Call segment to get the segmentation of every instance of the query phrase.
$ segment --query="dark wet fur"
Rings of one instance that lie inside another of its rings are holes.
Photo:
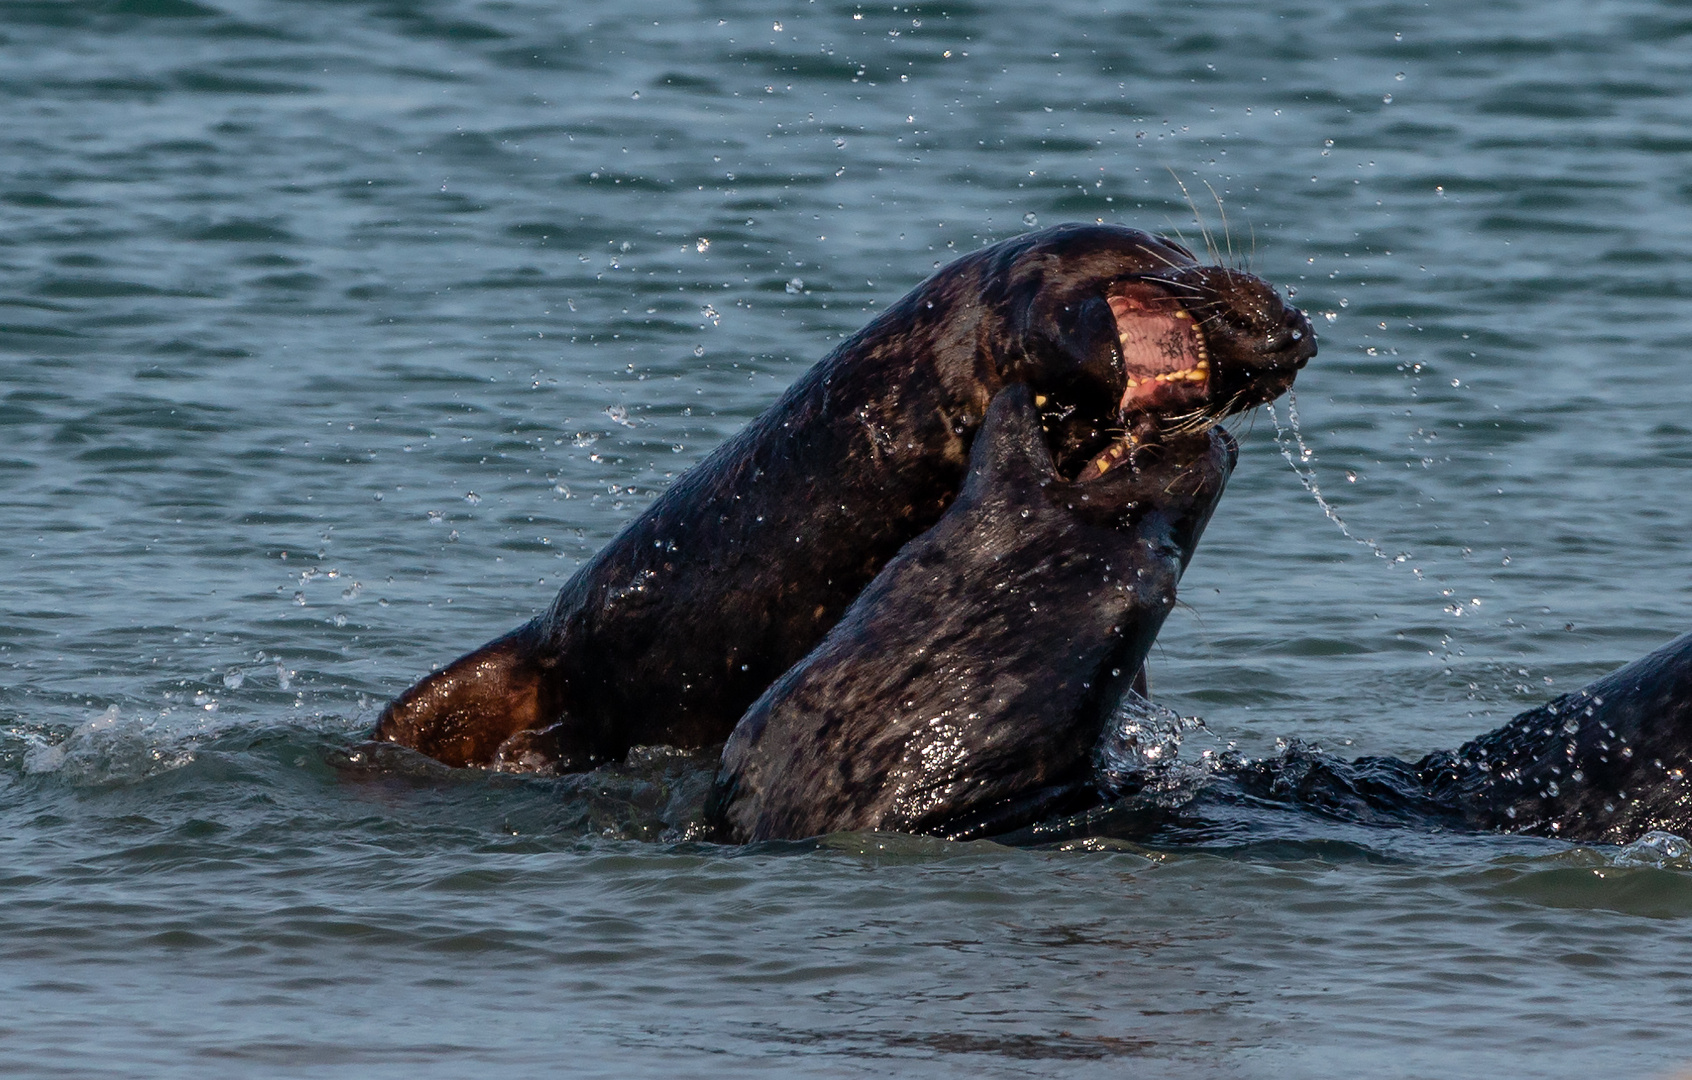
[[[1578,690],[1521,715],[1508,724],[1453,751],[1430,755],[1417,765],[1418,778],[1437,800],[1458,809],[1471,826],[1591,841],[1626,842],[1654,829],[1692,837],[1692,633]]]
[[[1023,844],[1066,842],[1085,837],[1184,839],[1205,836],[1220,809],[1242,804],[1299,808],[1344,821],[1378,826],[1517,833],[1585,842],[1629,843],[1654,830],[1692,838],[1692,633],[1572,693],[1529,711],[1455,750],[1432,753],[1416,763],[1377,755],[1348,761],[1300,743],[1271,758],[1230,762],[1175,800],[1150,798],[1131,790],[1112,803],[1052,817],[998,839]]]
[[[1050,400],[1050,437],[1060,460],[1077,464],[1108,438],[1125,382],[1104,287],[1127,276],[1189,269],[1192,257],[1175,244],[1123,227],[1073,225],[1028,234],[973,253],[939,272],[804,375],[776,404],[673,485],[566,584],[547,613],[419,682],[384,710],[373,738],[406,745],[451,764],[577,769],[620,758],[634,745],[662,743],[691,748],[723,740],[751,701],[814,646],[899,548],[938,521],[962,483],[969,446],[993,395],[1010,383],[1025,383]]]
[[[1094,800],[1091,751],[1111,710],[1139,668],[1175,597],[1175,585],[1216,503],[1234,459],[1233,443],[1221,432],[1166,445],[1095,480],[1072,484],[1059,479],[1039,427],[1028,389],[1005,389],[992,405],[959,499],[935,527],[907,545],[864,591],[824,641],[753,704],[728,741],[708,813],[722,838],[738,841],[805,837],[838,830],[883,829],[963,837],[995,834]]]

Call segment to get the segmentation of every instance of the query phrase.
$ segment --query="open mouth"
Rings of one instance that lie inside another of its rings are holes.
[[[1118,407],[1119,418],[1127,430],[1085,464],[1078,479],[1096,479],[1129,459],[1139,443],[1136,418],[1185,414],[1202,408],[1209,396],[1211,373],[1210,356],[1202,327],[1177,299],[1151,283],[1130,281],[1115,286],[1106,298],[1115,321],[1126,386]]]
[[[1225,418],[1273,400],[1291,386],[1297,373],[1316,352],[1315,335],[1306,313],[1286,303],[1272,287],[1251,273],[1222,267],[1172,267],[1152,275],[1127,276],[1104,284],[1102,298],[1109,308],[1116,337],[1113,351],[1122,387],[1112,417],[1089,419],[1071,428],[1063,462],[1080,466],[1077,480],[1097,479],[1124,463],[1133,463],[1137,449],[1208,430]],[[1112,347],[1094,330],[1091,347],[1101,352]]]
[[[1179,412],[1200,406],[1207,397],[1211,372],[1209,353],[1202,328],[1178,300],[1150,283],[1130,282],[1117,286],[1107,299],[1115,320],[1120,351],[1126,375],[1126,388],[1119,407],[1124,418],[1139,412]]]

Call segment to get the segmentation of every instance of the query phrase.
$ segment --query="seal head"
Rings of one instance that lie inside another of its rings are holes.
[[[998,834],[1096,800],[1091,755],[1107,717],[1140,666],[1175,598],[1176,581],[1190,558],[1237,456],[1232,439],[1219,429],[1144,448],[1095,477],[1066,481],[1056,471],[1027,388],[1016,386],[997,396],[972,453],[971,469],[958,500],[935,527],[912,542],[873,580],[824,640],[754,703],[727,742],[707,814],[725,841],[801,838],[839,830],[886,829],[963,838]]]

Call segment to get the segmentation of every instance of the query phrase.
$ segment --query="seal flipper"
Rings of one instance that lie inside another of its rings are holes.
[[[375,740],[403,744],[455,767],[507,760],[531,768],[567,757],[566,749],[557,743],[557,711],[553,672],[556,662],[539,619],[477,649],[419,681],[385,708],[371,737]]]
[[[888,829],[950,835],[984,835],[1016,828],[1038,818],[1079,809],[1094,799],[1090,756],[1110,708],[1137,671],[1174,599],[1175,583],[1220,493],[1234,455],[1222,434],[1208,434],[1174,447],[1149,466],[1077,485],[1057,477],[1027,388],[1011,387],[995,397],[971,453],[970,472],[958,500],[934,528],[906,545],[862,593],[823,642],[753,704],[728,740],[707,814],[725,840],[796,838],[845,829]]]
[[[1692,636],[1692,632],[1576,691],[1526,713],[1455,750],[1428,755],[1416,767],[1432,797],[1456,810],[1473,827],[1558,836],[1565,839],[1625,843],[1655,829],[1692,837]]]

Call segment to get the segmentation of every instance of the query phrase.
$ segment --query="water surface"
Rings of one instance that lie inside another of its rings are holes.
[[[1661,1076],[1692,1060],[1692,863],[1659,845],[1618,849],[1366,827],[1293,813],[1245,818],[1205,840],[1038,852],[867,835],[733,852],[680,839],[702,766],[658,751],[587,781],[492,777],[348,756],[382,702],[425,670],[533,615],[587,554],[818,358],[949,258],[1037,225],[1102,219],[1204,239],[1182,183],[1227,257],[1295,290],[1322,333],[1322,354],[1299,380],[1297,459],[1362,544],[1342,536],[1288,468],[1267,414],[1241,423],[1242,461],[1152,660],[1157,697],[1252,755],[1294,738],[1349,755],[1449,747],[1692,627],[1687,479],[1692,462],[1692,223],[1686,9],[1666,3],[1088,4],[558,4],[439,1],[23,0],[0,8],[0,558],[7,586],[0,645],[0,1018],[9,1070],[34,1075],[603,1075],[1196,1076]]]

